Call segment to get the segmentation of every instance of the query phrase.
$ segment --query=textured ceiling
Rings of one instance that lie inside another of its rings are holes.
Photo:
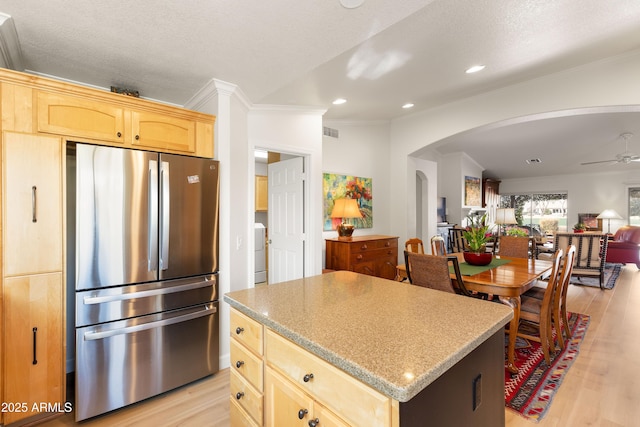
[[[183,105],[213,78],[238,85],[253,103],[300,105],[327,108],[326,120],[388,120],[518,82],[640,49],[640,0],[366,0],[363,6],[352,10],[342,8],[337,0],[292,1],[288,0],[255,1],[195,0],[186,2],[147,0],[105,0],[98,2],[78,0],[0,0],[0,12],[12,16],[22,50],[25,70],[106,88],[112,85],[138,90],[143,97]],[[552,147],[562,141],[570,153],[572,140],[602,145],[620,133],[623,121],[593,115],[587,121],[590,125],[602,119],[599,129],[607,134],[567,133],[577,131],[575,120],[548,120],[528,129],[525,124],[481,134],[472,132],[452,139],[440,151],[465,150],[473,157],[473,143],[482,140],[484,145],[541,131]],[[505,167],[509,159],[485,158],[478,152],[476,160],[497,176],[508,177],[537,172]],[[483,72],[469,76],[463,71],[477,62],[488,65]],[[340,95],[349,101],[341,106],[331,106],[331,101]],[[413,110],[405,111],[399,107],[407,101],[416,104]],[[625,117],[631,124],[640,122],[636,115]],[[612,146],[609,156],[622,151]],[[640,152],[640,135],[634,141]]]

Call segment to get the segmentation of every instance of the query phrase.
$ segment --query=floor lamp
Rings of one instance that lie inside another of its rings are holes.
[[[606,219],[608,220],[608,224],[607,234],[611,234],[610,231],[610,220],[613,219],[622,219],[622,218],[615,210],[609,209],[605,209],[604,211],[599,214],[596,218],[599,219]]]
[[[510,225],[517,224],[517,221],[515,217],[515,208],[497,208],[496,213],[496,217],[494,223],[500,226]],[[502,234],[505,235],[504,228]]]

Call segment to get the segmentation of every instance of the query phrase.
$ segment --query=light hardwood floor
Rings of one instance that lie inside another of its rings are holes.
[[[506,409],[506,423],[507,427],[534,426],[597,426],[606,427],[623,426],[628,427],[640,425],[640,348],[640,273],[634,265],[628,265],[623,270],[614,291],[602,291],[596,288],[571,286],[569,291],[568,310],[591,315],[591,322],[577,358],[563,382],[545,418],[537,425]],[[79,424],[74,423],[71,413],[40,425],[47,427],[65,427],[77,425],[87,427],[128,426],[206,426],[229,427],[229,373],[227,369],[215,375],[178,390]]]

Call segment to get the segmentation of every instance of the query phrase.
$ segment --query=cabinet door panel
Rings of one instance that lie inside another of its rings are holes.
[[[45,92],[39,92],[37,96],[37,117],[38,131],[67,136],[75,136],[105,141],[124,143],[125,139],[124,118],[124,109],[101,101],[95,101]]]
[[[42,402],[64,406],[63,358],[62,313],[62,272],[11,278],[4,280],[4,314],[5,322],[4,373],[4,402],[27,402],[28,412],[12,412],[4,414],[6,424],[37,414],[31,412],[33,405]]]
[[[195,124],[193,121],[152,113],[131,111],[131,117],[133,138],[131,142],[133,146],[145,147],[177,152],[191,153],[195,153]]]
[[[63,213],[62,200],[62,145],[59,138],[5,132],[3,142],[3,201],[4,261],[4,275],[9,276],[62,270],[62,217]]]
[[[270,369],[266,369],[265,381],[266,389],[265,395],[266,399],[265,415],[266,415],[265,427],[296,426],[307,426],[313,414],[313,401],[297,387],[289,381]]]

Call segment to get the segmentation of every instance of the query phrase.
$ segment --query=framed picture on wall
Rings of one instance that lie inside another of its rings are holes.
[[[598,213],[578,213],[578,222],[583,223],[587,226],[587,231],[602,231],[602,219],[597,219]]]
[[[477,177],[465,176],[464,199],[464,206],[481,206],[481,199],[482,195],[481,191],[480,178]]]
[[[334,200],[342,198],[349,198],[356,199],[362,218],[351,218],[346,220],[346,222],[352,224],[357,228],[373,228],[373,215],[372,178],[361,177],[329,173],[323,173],[323,192],[324,196],[323,205],[323,230],[328,231],[335,230],[338,225],[343,221],[339,218],[332,218],[330,217],[334,204]]]

